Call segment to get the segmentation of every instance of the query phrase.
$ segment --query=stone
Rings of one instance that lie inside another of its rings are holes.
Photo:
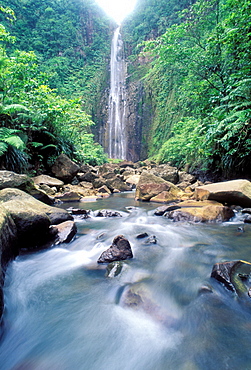
[[[107,179],[106,181],[106,185],[113,193],[115,189],[119,190],[121,192],[128,191],[132,190],[130,189],[132,188],[125,183],[118,177],[116,177],[112,179]]]
[[[67,209],[68,212],[73,215],[78,216],[82,216],[82,218],[86,218],[85,219],[90,217],[90,210],[88,210],[77,208],[76,208],[71,207]]]
[[[148,201],[152,198],[163,192],[170,192],[171,195],[172,193],[173,198],[178,199],[178,198],[181,193],[181,191],[174,185],[170,182],[168,182],[161,178],[152,174],[147,173],[149,172],[144,171],[140,176],[139,182],[138,183],[136,189],[135,199],[137,200]]]
[[[108,210],[104,209],[105,210],[100,210],[95,213],[95,216],[98,217],[122,217],[122,215],[117,211],[112,210]]]
[[[123,267],[123,263],[120,261],[114,261],[116,262],[109,263],[106,269],[106,277],[111,278],[113,278],[119,275],[122,271]]]
[[[61,180],[65,183],[70,183],[77,174],[79,170],[79,166],[68,158],[65,154],[61,154],[56,160],[53,165],[51,169],[51,170],[55,177]]]
[[[44,175],[38,175],[40,176],[33,177],[34,184],[37,185],[46,185],[49,187],[55,187],[58,189],[60,189],[64,184],[64,182],[56,178],[50,177],[52,176]]]
[[[93,184],[89,182],[82,181],[79,183],[79,187],[80,186],[85,189],[90,189],[88,190],[93,189]]]
[[[56,229],[56,237],[55,244],[68,243],[73,239],[77,232],[77,228],[75,222],[73,221],[66,221],[57,225],[51,225],[51,229],[52,227],[55,231]]]
[[[162,216],[167,212],[174,211],[172,210],[180,209],[180,206],[176,205],[167,205],[159,207],[154,211],[154,215],[158,216]]]
[[[0,170],[0,191],[1,189],[10,188],[17,188],[26,192],[28,192],[32,187],[34,190],[34,183],[32,179],[26,175],[23,175],[17,174],[11,171],[2,170],[1,172]]]
[[[135,237],[138,239],[142,239],[148,237],[149,235],[149,234],[145,232],[140,234],[139,234]]]
[[[98,178],[98,175],[90,171],[85,173],[84,173],[80,175],[79,173],[78,176],[78,180],[81,182],[88,182],[92,183],[94,180]]]
[[[133,258],[133,255],[130,243],[129,242],[123,235],[118,235],[120,236],[115,237],[110,248],[103,252],[99,258],[97,262],[100,263],[109,263],[111,262],[125,260]]]
[[[244,297],[250,299],[249,293],[250,287],[248,286],[248,282],[251,271],[251,263],[244,261],[240,260],[238,261],[233,261],[217,263],[213,266],[211,277],[224,284],[226,288],[234,292],[236,292],[239,297]]]
[[[165,164],[162,165],[159,165],[159,166],[150,170],[150,173],[160,177],[166,181],[170,182],[173,184],[177,184],[179,180],[178,168]]]
[[[150,199],[151,202],[162,203],[169,203],[173,201],[177,200],[177,195],[173,194],[169,191],[164,191],[159,194],[155,196]]]
[[[93,184],[94,189],[97,189],[103,187],[101,186],[106,186],[106,179],[102,178],[104,177],[100,177],[96,179],[95,179],[92,184]]]
[[[196,188],[195,193],[195,198],[200,200],[206,198],[210,200],[215,200],[220,202],[229,204],[234,205],[238,205],[242,207],[251,207],[251,182],[247,180],[243,180],[234,180],[205,185]]]
[[[109,188],[105,185],[103,186],[102,187],[98,189],[97,194],[97,196],[104,197],[109,197],[111,193],[110,189],[107,189]]]
[[[11,171],[7,171],[3,170],[5,171],[0,171],[0,191],[1,189],[10,188],[16,188],[22,190],[31,195],[35,198],[49,205],[53,204],[53,199],[47,195],[44,191],[39,190],[34,184],[34,182],[31,178],[26,175],[20,175],[15,173]]]
[[[178,172],[179,178],[179,183],[183,183],[181,182],[192,184],[196,182],[196,178],[195,176],[184,171],[180,171]]]
[[[71,192],[66,192],[62,194],[58,195],[57,194],[55,198],[61,201],[62,202],[67,202],[78,201],[82,198],[81,197],[78,193],[70,191]]]
[[[244,218],[244,223],[251,223],[251,215],[250,214],[246,214]]]
[[[125,160],[119,163],[119,165],[120,168],[125,168],[127,167],[134,168],[135,166],[134,162],[130,161],[127,161]]]
[[[144,240],[143,244],[146,245],[157,244],[157,239],[155,235],[151,235],[153,236],[149,236],[146,240]]]
[[[138,182],[139,184],[140,175],[132,175],[128,177],[127,177],[125,181],[126,181],[126,184],[130,186],[135,186],[133,187],[137,186]]]
[[[52,188],[49,186],[45,184],[41,184],[40,186],[39,184],[39,189],[46,193],[47,195],[51,197],[55,195],[56,193],[56,191],[54,187]]]
[[[37,200],[28,194],[18,189],[4,189],[0,191],[0,201],[5,208],[9,211],[11,215],[13,214],[18,216],[19,212],[22,213],[26,207],[28,212],[30,208],[33,212],[37,212],[40,214],[45,213],[49,220],[51,224],[57,224],[69,220],[73,220],[73,217],[65,210],[47,205]]]
[[[17,229],[15,224],[9,213],[5,208],[0,205],[0,231],[1,229],[0,238],[0,296],[0,323],[4,307],[3,289],[4,275],[6,266],[8,261],[14,258],[18,253],[18,244]]]
[[[228,207],[220,205],[210,205],[202,207],[183,207],[179,209],[164,213],[164,216],[176,222],[178,221],[203,222],[224,222],[229,220],[234,217],[234,213],[232,209]]]
[[[77,177],[82,173],[92,172],[96,172],[95,168],[87,164],[82,164],[79,169],[79,174],[78,172]]]

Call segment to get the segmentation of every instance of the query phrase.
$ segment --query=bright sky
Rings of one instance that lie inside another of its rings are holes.
[[[96,1],[104,10],[107,14],[109,16],[115,20],[118,24],[121,23],[124,18],[133,11],[134,8],[137,1],[138,0],[96,0]]]

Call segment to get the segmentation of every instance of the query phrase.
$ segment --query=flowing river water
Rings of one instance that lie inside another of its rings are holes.
[[[6,308],[4,315],[4,333],[0,346],[0,370],[158,370],[251,369],[251,308],[238,300],[236,296],[210,277],[213,265],[217,262],[243,259],[251,262],[250,238],[251,234],[251,225],[245,225],[245,232],[239,232],[240,221],[236,220],[227,223],[215,224],[174,223],[163,217],[153,216],[153,210],[158,205],[135,202],[133,193],[125,193],[92,203],[82,203],[74,206],[95,210],[105,208],[120,211],[124,217],[110,218],[91,217],[85,220],[77,219],[78,237],[68,245],[62,245],[46,250],[19,256],[8,266],[4,289]],[[107,276],[106,266],[95,263],[100,254],[111,245],[113,237],[122,234],[130,241],[135,258],[124,262],[120,274]],[[147,238],[137,239],[138,235],[144,233],[156,237],[156,243],[150,243]]]

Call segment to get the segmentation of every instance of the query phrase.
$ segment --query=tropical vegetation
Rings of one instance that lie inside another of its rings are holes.
[[[90,129],[94,124],[90,116],[83,109],[83,100],[79,92],[78,97],[73,94],[69,99],[70,89],[65,96],[59,95],[58,91],[63,90],[64,84],[58,90],[50,87],[52,76],[49,69],[45,71],[40,59],[34,51],[15,50],[12,45],[15,44],[16,38],[7,31],[2,23],[0,29],[0,154],[1,167],[17,171],[32,171],[37,173],[48,169],[55,157],[63,152],[74,160],[92,164],[101,164],[107,160],[102,148],[99,144],[95,143]],[[11,23],[15,22],[15,13],[8,7],[1,6],[2,13]]]
[[[167,27],[166,31],[158,37],[153,39],[146,34],[138,55],[148,61],[143,77],[144,85],[152,99],[153,118],[148,138],[148,154],[160,162],[169,162],[181,167],[188,164],[193,168],[209,169],[225,176],[251,175],[249,168],[251,147],[251,68],[250,57],[251,35],[251,0],[198,0],[181,11],[173,24]],[[154,0],[147,3],[155,4]]]

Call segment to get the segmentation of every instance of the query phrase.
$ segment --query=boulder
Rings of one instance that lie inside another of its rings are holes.
[[[131,187],[129,186],[121,180],[122,179],[118,177],[114,177],[114,178],[106,180],[106,185],[113,193],[115,189],[119,190],[120,192],[129,191],[131,190]]]
[[[46,193],[49,197],[53,197],[56,194],[57,190],[55,187],[52,187],[52,188],[49,186],[45,184],[41,184],[40,186],[39,184],[39,190],[40,190]]]
[[[105,210],[100,210],[95,213],[95,216],[98,217],[122,217],[122,215],[117,211],[112,210],[108,210],[104,209]]]
[[[149,172],[144,171],[141,175],[138,183],[136,188],[136,192],[135,196],[136,200],[148,201],[152,198],[163,192],[168,192],[173,195],[172,200],[173,198],[177,199],[181,193],[181,192],[176,186],[169,182],[168,182],[161,178],[152,174],[147,173]]]
[[[103,187],[102,185],[102,187],[98,189],[97,194],[97,196],[102,197],[109,197],[111,193],[111,192],[105,184]]]
[[[155,196],[150,199],[151,202],[162,203],[168,203],[177,200],[177,194],[179,194],[179,197],[181,197],[181,192],[179,193],[176,191],[171,191],[171,187],[169,191],[164,191],[159,194]]]
[[[127,185],[136,187],[139,182],[140,176],[141,175],[133,175],[128,177],[127,176],[126,181],[125,179]]]
[[[114,261],[116,262],[109,263],[106,269],[106,277],[111,278],[113,278],[121,274],[123,267],[123,262],[119,261]]]
[[[73,239],[77,232],[77,228],[75,222],[73,221],[66,221],[57,225],[53,225],[50,227],[56,231],[56,233],[55,244],[68,243]]]
[[[50,177],[52,176],[44,175],[40,175],[33,178],[34,184],[39,186],[43,185],[47,185],[49,187],[55,187],[58,189],[60,189],[64,184],[64,182],[56,178]]]
[[[178,169],[167,164],[163,164],[150,170],[150,173],[160,177],[166,181],[176,184],[178,183],[179,179]]]
[[[120,162],[118,166],[121,168],[125,168],[127,167],[134,168],[135,166],[134,162],[130,161],[123,160],[125,161]]]
[[[70,207],[70,208],[67,209],[68,212],[73,215],[78,216],[82,216],[80,217],[86,219],[90,217],[90,210],[83,209]]]
[[[4,275],[5,269],[7,262],[18,254],[18,246],[17,229],[15,224],[8,211],[4,207],[0,206],[0,231],[1,229],[0,237],[0,321],[1,323],[1,318],[3,311],[4,305],[3,294],[2,287],[3,289]]]
[[[168,211],[164,214],[164,216],[174,221],[180,221],[203,222],[223,222],[227,221],[233,217],[234,217],[234,211],[230,208],[222,205],[218,203],[204,202],[193,202],[193,201],[189,203],[184,201],[184,204],[180,203],[178,205],[180,208]]]
[[[111,262],[124,260],[133,258],[133,255],[131,247],[129,241],[122,235],[118,235],[120,236],[115,237],[110,248],[103,252],[99,258],[97,262],[100,263],[109,263]]]
[[[79,171],[79,166],[68,158],[65,154],[61,154],[56,160],[53,165],[51,169],[51,170],[55,177],[61,180],[65,183],[70,183]]]
[[[85,173],[79,174],[78,173],[78,177],[77,175],[79,181],[81,182],[85,181],[83,182],[88,182],[92,183],[94,180],[98,178],[98,175],[95,173],[90,171]]]
[[[66,211],[62,209],[55,207],[49,206],[35,199],[28,194],[18,189],[4,189],[0,191],[0,201],[4,207],[4,208],[8,210],[10,214],[17,218],[21,217],[22,211],[23,213],[26,208],[29,213],[29,210],[33,211],[33,213],[38,212],[38,214],[45,214],[49,220],[50,224],[58,224],[65,221],[69,220],[73,220],[73,217]]]
[[[85,189],[88,190],[93,189],[93,186],[91,182],[88,182],[82,181],[79,183],[79,187],[80,186]]]
[[[31,195],[35,198],[49,205],[53,204],[53,199],[47,195],[44,191],[39,190],[34,184],[34,181],[26,175],[20,175],[15,173],[11,171],[7,171],[3,170],[5,171],[0,171],[0,191],[1,189],[10,188],[16,188],[24,191]]]
[[[211,184],[201,186],[196,188],[195,193],[195,198],[200,200],[201,199],[206,199],[220,201],[218,202],[234,205],[238,205],[242,207],[251,207],[251,182],[247,180],[231,180],[233,181],[222,182]]]
[[[180,171],[178,172],[179,178],[179,183],[183,183],[182,182],[191,184],[195,183],[196,179],[196,177],[195,176],[188,173],[184,171]]]
[[[214,278],[225,285],[226,288],[237,293],[239,297],[244,297],[250,299],[250,288],[248,285],[248,281],[251,271],[251,263],[245,261],[239,260],[240,261],[235,261],[216,263],[213,267],[211,277]]]
[[[106,182],[107,180],[102,177],[98,177],[100,178],[95,179],[92,184],[94,185],[92,186],[96,189],[103,187],[101,186],[106,186]]]
[[[1,189],[10,188],[17,188],[26,192],[30,192],[30,189],[34,189],[34,184],[33,180],[26,175],[22,175],[14,173],[15,172],[10,171],[2,170],[4,171],[0,171],[0,191]]]
[[[62,202],[69,202],[80,201],[81,197],[78,193],[73,191],[68,191],[70,192],[64,192],[66,193],[56,195],[56,199],[61,201]]]

